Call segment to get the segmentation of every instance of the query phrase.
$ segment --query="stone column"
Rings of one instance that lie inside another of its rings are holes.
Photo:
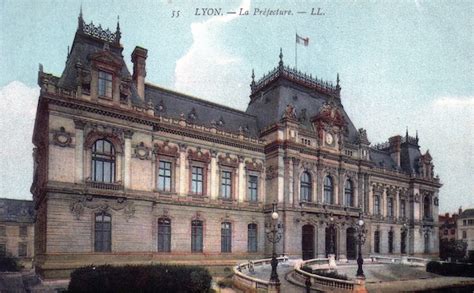
[[[326,225],[319,225],[317,231],[317,252],[315,255],[319,258],[325,258],[326,256],[325,237],[325,228],[328,226]]]
[[[218,185],[219,179],[218,181],[219,175],[219,170],[216,157],[217,157],[217,151],[215,150],[210,150],[211,156],[210,171],[211,169],[210,175],[211,173],[210,184],[210,198],[213,199],[217,199],[218,197],[218,189],[219,191]]]
[[[186,173],[187,165],[188,163],[186,157],[186,153],[187,145],[183,143],[182,143],[180,144],[179,145],[179,160],[180,162],[179,167],[179,171],[180,183],[177,191],[180,196],[186,196],[188,189],[189,184],[188,183],[188,177]]]
[[[287,157],[285,161],[285,167],[288,171],[288,175],[286,179],[286,185],[288,186],[287,191],[287,197],[285,200],[287,204],[291,206],[293,205],[294,189],[294,176],[293,159],[295,158],[289,158]]]
[[[347,239],[346,238],[347,233],[346,226],[340,225],[337,230],[338,233],[337,233],[339,237],[337,237],[338,243],[337,242],[339,248],[338,249],[338,259],[343,261],[346,260],[347,260],[346,243]]]
[[[128,190],[131,186],[131,151],[132,153],[131,146],[131,140],[133,136],[134,132],[130,130],[125,130],[124,133],[125,142],[124,147],[124,169],[123,174],[124,188]]]
[[[323,192],[322,194],[323,186],[322,184],[323,180],[323,172],[321,164],[318,161],[317,167],[316,180],[317,178],[316,191],[317,203],[323,203]]]
[[[297,206],[299,203],[299,196],[298,187],[299,177],[298,179],[299,171],[298,166],[300,162],[300,160],[296,158],[292,158],[292,175],[293,173],[292,179],[293,177],[292,184],[293,188],[292,189],[293,194],[292,195],[292,202],[293,206]],[[313,192],[313,200],[316,201],[316,194],[317,193]],[[313,178],[313,182],[315,178]]]
[[[337,191],[337,202],[336,204],[342,205],[346,204],[344,202],[344,194],[343,196],[344,188],[344,169],[340,168],[338,170],[338,179],[336,183],[335,181],[335,187]]]
[[[245,177],[246,177],[244,165],[244,157],[239,155],[238,158],[239,163],[238,168],[238,201],[240,202],[244,202],[246,198]]]
[[[75,128],[75,179],[75,183],[82,184],[84,180],[84,132],[85,122],[80,120],[74,120]]]

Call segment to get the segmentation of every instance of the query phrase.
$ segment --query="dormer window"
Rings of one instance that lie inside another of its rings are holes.
[[[99,70],[98,90],[99,97],[112,98],[112,74],[108,73],[109,72],[101,71]]]

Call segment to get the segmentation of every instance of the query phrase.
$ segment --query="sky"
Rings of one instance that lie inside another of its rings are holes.
[[[422,152],[429,150],[434,159],[435,170],[444,185],[440,192],[440,212],[455,212],[460,207],[474,207],[474,67],[474,1],[173,1],[126,1],[114,0],[92,1],[51,1],[0,0],[0,197],[31,199],[29,190],[32,179],[32,132],[39,90],[37,83],[38,63],[43,64],[45,71],[59,76],[64,68],[68,47],[72,44],[81,3],[84,19],[114,30],[119,16],[125,60],[131,71],[130,55],[136,45],[148,49],[146,81],[245,111],[248,103],[252,68],[257,79],[277,65],[279,51],[282,47],[284,63],[295,67],[295,33],[309,38],[309,46],[297,46],[297,69],[335,83],[336,73],[340,73],[343,105],[356,127],[366,129],[372,144],[386,141],[392,135],[418,132]],[[255,15],[255,10],[291,10],[292,15],[276,16]],[[222,15],[205,15],[220,9]],[[321,15],[310,15],[313,9],[319,11]],[[250,15],[238,15],[241,8]]]

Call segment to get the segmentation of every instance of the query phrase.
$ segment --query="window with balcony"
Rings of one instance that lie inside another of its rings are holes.
[[[374,214],[377,215],[381,215],[380,202],[380,195],[375,195],[374,198]]]
[[[115,183],[116,164],[116,160],[115,149],[111,142],[107,140],[103,139],[98,139],[92,147],[92,160],[91,164],[92,172],[91,180],[97,182],[110,183]]]
[[[406,218],[406,204],[405,200],[400,200],[400,217],[405,218]]]
[[[424,219],[430,219],[432,218],[431,213],[431,204],[429,196],[425,196],[424,198],[423,205]]]
[[[387,203],[387,216],[389,217],[393,217],[394,215],[394,211],[393,202],[394,202],[393,198],[388,198]]]

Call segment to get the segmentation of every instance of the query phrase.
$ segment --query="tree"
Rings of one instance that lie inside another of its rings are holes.
[[[443,239],[442,239],[440,243],[440,258],[443,260],[450,258],[455,261],[458,260],[465,258],[466,254],[467,244],[465,241],[461,240],[449,239],[451,240]]]

